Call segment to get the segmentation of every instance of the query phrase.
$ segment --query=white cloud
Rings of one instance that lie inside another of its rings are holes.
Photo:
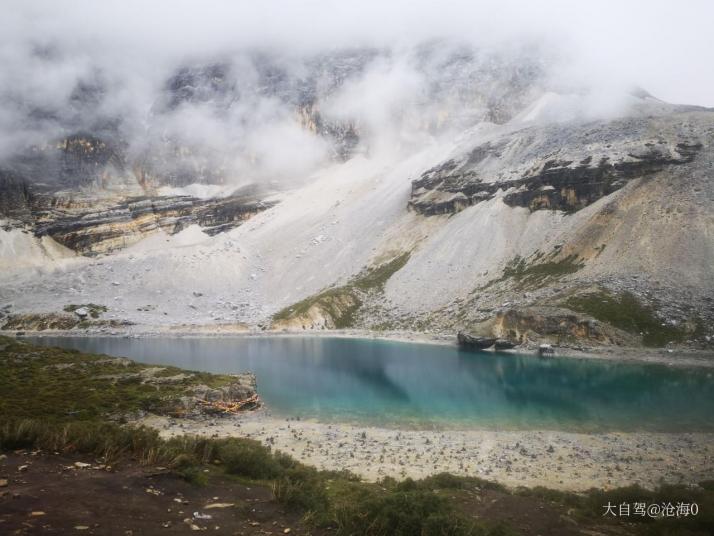
[[[429,39],[444,38],[490,50],[516,50],[538,42],[554,61],[548,82],[551,86],[590,86],[592,110],[611,109],[611,97],[636,84],[667,101],[714,106],[714,42],[710,28],[714,15],[714,1],[692,0],[676,3],[652,0],[547,1],[485,0],[427,1],[327,0],[242,2],[226,0],[122,0],[85,1],[5,0],[0,29],[0,158],[30,143],[60,134],[65,126],[107,116],[121,116],[130,143],[141,144],[159,132],[230,152],[237,174],[256,172],[249,167],[260,161],[266,174],[306,173],[326,156],[325,142],[298,128],[293,109],[277,100],[246,95],[226,113],[199,104],[160,116],[155,107],[162,87],[179,66],[221,61],[234,65],[231,74],[241,89],[258,75],[246,61],[246,51],[267,50],[283,55],[282,67],[299,73],[304,55],[348,47],[370,46],[391,50],[323,106],[328,117],[355,120],[375,147],[418,141],[419,123],[440,121],[452,104],[463,114],[476,114],[483,103],[458,101],[442,90],[443,102],[429,103],[426,94],[442,74],[439,64],[418,66],[414,59],[414,46]],[[66,105],[79,80],[90,82],[99,76],[106,90],[93,110],[79,112]],[[486,90],[488,81],[474,80]]]

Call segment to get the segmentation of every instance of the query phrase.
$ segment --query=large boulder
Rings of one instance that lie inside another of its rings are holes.
[[[257,392],[257,384],[255,375],[251,373],[234,374],[230,376],[234,381],[224,387],[213,388],[202,384],[194,387],[193,392],[197,399],[209,402],[214,402],[233,403],[242,401],[254,396]]]
[[[547,342],[557,344],[576,341],[603,344],[623,344],[632,343],[625,333],[584,314],[577,313],[565,308],[555,307],[530,307],[526,308],[515,308],[500,312],[496,316],[491,322],[491,333],[497,337],[519,342],[521,344]]]
[[[459,346],[463,348],[480,350],[488,348],[492,346],[496,343],[496,338],[490,337],[475,336],[464,332],[457,332],[457,339]]]

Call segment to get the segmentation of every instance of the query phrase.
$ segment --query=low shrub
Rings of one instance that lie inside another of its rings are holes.
[[[278,476],[285,470],[281,464],[271,452],[258,441],[247,439],[229,439],[220,442],[217,451],[218,458],[222,461],[227,472],[234,475],[257,479],[270,479]]]
[[[317,470],[301,465],[285,470],[283,475],[273,483],[273,493],[277,500],[290,510],[309,512],[323,517],[330,505],[326,487],[326,481]]]
[[[437,536],[478,534],[476,525],[458,514],[448,500],[432,492],[419,490],[407,491],[394,490],[381,493],[375,492],[368,492],[357,494],[349,501],[342,502],[335,511],[335,519],[339,534],[358,534],[368,536]],[[410,488],[415,484],[412,480],[406,487]]]

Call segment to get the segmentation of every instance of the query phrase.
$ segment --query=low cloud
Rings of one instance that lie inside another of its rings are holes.
[[[0,42],[0,160],[75,132],[109,129],[122,139],[131,158],[138,158],[150,148],[170,143],[191,148],[183,158],[194,158],[193,166],[222,166],[231,182],[298,179],[307,176],[334,155],[333,139],[351,128],[360,133],[363,149],[375,154],[418,146],[431,137],[460,130],[479,120],[495,120],[546,91],[569,91],[587,96],[579,102],[592,115],[608,115],[621,104],[617,100],[628,88],[638,85],[667,101],[714,106],[714,51],[708,26],[714,18],[714,3],[694,0],[682,6],[660,1],[538,2],[515,1],[395,2],[266,1],[258,4],[227,1],[90,1],[10,0],[5,4]],[[323,73],[322,59],[339,51],[342,56]],[[319,104],[310,102],[311,91],[320,94]],[[188,78],[183,87],[175,78],[182,73]],[[303,87],[309,77],[315,88]],[[205,69],[218,65],[215,75]],[[191,68],[200,74],[194,82]]]

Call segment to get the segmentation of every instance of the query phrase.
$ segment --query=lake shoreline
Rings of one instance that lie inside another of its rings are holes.
[[[607,489],[636,484],[650,488],[662,483],[692,483],[714,478],[714,433],[615,432],[589,433],[533,430],[523,431],[476,430],[404,430],[382,427],[318,422],[275,417],[265,409],[235,416],[196,420],[149,416],[136,422],[157,429],[163,438],[190,434],[215,438],[238,437],[254,439],[318,469],[351,471],[366,481],[377,481],[385,477],[418,479],[442,472],[494,480],[511,488],[540,486],[567,491],[584,491],[591,488]]]
[[[25,331],[23,336],[34,337],[116,337],[149,338],[175,337],[180,338],[257,338],[280,337],[292,338],[297,337],[346,338],[457,347],[456,334],[400,331],[381,331],[348,329],[342,330],[307,331],[259,330],[240,328],[233,326],[207,326],[197,328],[182,326],[163,326],[157,327],[139,326],[131,327],[121,330],[114,329],[110,332],[90,329],[78,330],[59,330]],[[703,350],[605,346],[594,346],[585,348],[556,347],[556,357],[600,360],[625,363],[658,364],[675,367],[691,367],[714,368],[714,352]],[[537,356],[537,346],[531,345],[509,350],[498,351],[500,355],[516,354]],[[0,331],[0,334],[13,335],[14,331]],[[482,353],[494,353],[491,349]]]
[[[123,406],[120,412],[98,413],[87,422],[115,422],[119,417],[131,425],[146,425],[158,431],[163,438],[195,435],[210,438],[249,438],[318,469],[351,471],[370,483],[389,476],[400,480],[407,477],[418,479],[444,472],[496,481],[510,487],[544,487],[581,492],[592,487],[609,489],[634,484],[653,489],[662,482],[688,484],[714,479],[714,432],[576,432],[540,429],[528,430],[479,429],[407,429],[397,426],[374,426],[281,417],[272,413],[271,406],[226,416],[191,411],[184,398],[191,395],[185,390],[193,384],[195,398],[205,397],[232,382],[234,377],[175,370],[163,375],[160,368],[116,359],[107,360],[100,354],[41,347],[5,339],[0,346],[4,346],[12,390],[4,394],[9,414],[27,418],[58,418],[72,422],[70,411],[90,411],[95,405],[91,397],[97,396],[105,407]],[[46,392],[36,393],[37,377],[49,384]],[[26,369],[35,380],[28,382]],[[140,384],[151,388],[134,389]]]

